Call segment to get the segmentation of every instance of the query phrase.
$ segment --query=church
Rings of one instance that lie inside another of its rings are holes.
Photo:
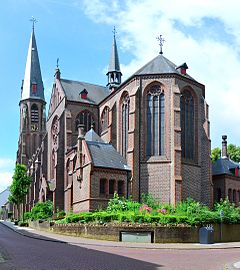
[[[211,148],[209,126],[208,106],[205,99],[205,86],[194,79],[187,72],[187,64],[176,65],[163,55],[162,46],[159,54],[142,67],[136,67],[136,72],[123,82],[115,35],[114,33],[111,53],[105,85],[97,85],[92,82],[85,82],[63,78],[57,64],[48,112],[46,116],[46,103],[34,27],[33,25],[26,64],[25,74],[21,89],[20,112],[20,130],[17,155],[17,162],[25,164],[33,180],[26,199],[26,210],[28,211],[39,201],[53,200],[55,210],[62,209],[66,212],[92,211],[99,208],[104,208],[116,192],[121,196],[140,201],[142,193],[149,193],[159,202],[174,204],[190,197],[211,207],[213,201],[210,152]]]

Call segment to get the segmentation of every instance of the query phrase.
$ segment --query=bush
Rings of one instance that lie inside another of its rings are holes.
[[[25,212],[24,215],[24,220],[28,220],[31,219],[31,212]]]
[[[45,202],[39,202],[32,208],[31,213],[31,219],[34,220],[46,219],[52,216],[53,214],[53,203],[51,201],[47,201]]]

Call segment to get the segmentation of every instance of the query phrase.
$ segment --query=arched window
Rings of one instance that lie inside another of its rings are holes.
[[[79,113],[76,118],[75,124],[75,128],[76,132],[78,130],[78,126],[79,124],[83,124],[84,125],[84,129],[86,133],[89,129],[90,131],[91,126],[94,122],[93,114],[88,111],[83,111]]]
[[[233,203],[236,203],[237,201],[236,194],[236,190],[235,189],[233,190],[232,199]]]
[[[39,119],[39,115],[38,108],[36,104],[33,104],[31,107],[31,123],[38,123]]]
[[[195,159],[194,158],[194,140],[195,136],[194,127],[194,101],[193,97],[189,91],[184,91],[181,96],[181,137],[182,153],[182,157],[191,160]]]
[[[56,151],[52,150],[51,163],[51,169],[50,174],[51,180],[55,179],[55,152]]]
[[[109,107],[106,106],[103,111],[102,113],[101,120],[101,127],[102,131],[106,130],[108,128],[109,122]]]
[[[57,149],[58,145],[58,140],[59,126],[59,122],[57,117],[55,117],[55,119],[53,121],[51,130],[52,136],[52,145],[54,149]]]
[[[70,159],[68,159],[66,165],[66,188],[68,186],[69,182],[69,178],[70,164]]]
[[[122,105],[122,156],[126,158],[127,157],[128,145],[128,139],[129,121],[129,110],[130,100],[128,95],[127,95],[123,98]]]
[[[147,150],[146,148],[147,156],[156,156],[163,155],[164,153],[164,146],[165,124],[165,115],[164,94],[160,86],[156,85],[151,88],[146,97],[147,101]]]

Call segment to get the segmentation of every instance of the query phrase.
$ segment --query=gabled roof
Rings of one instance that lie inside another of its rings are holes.
[[[40,64],[38,54],[37,46],[35,37],[34,28],[31,34],[28,52],[26,65],[25,70],[25,74],[23,83],[22,87],[21,100],[30,99],[28,98],[39,99],[45,101],[44,94],[44,89],[41,72]],[[32,84],[36,84],[36,92],[32,90]]]
[[[8,202],[8,198],[10,194],[10,191],[9,186],[8,188],[1,192],[0,195],[0,208]]]
[[[158,55],[158,56],[153,59],[133,74],[133,76],[138,75],[158,74],[177,74],[195,81],[192,77],[187,74],[181,74],[180,70],[176,68],[178,67],[177,66],[161,54]]]
[[[85,135],[85,137],[84,135],[86,141],[91,141],[100,142],[104,143],[104,142],[96,132],[95,132],[93,128],[91,128]]]
[[[109,168],[114,169],[125,170],[129,171],[131,170],[126,161],[116,150],[111,144],[106,143],[97,135],[95,131],[91,128],[85,135],[85,139],[89,149],[93,163],[95,167]]]
[[[240,164],[231,160],[232,159],[226,158],[222,158],[218,160],[212,165],[212,175],[222,175],[220,174],[234,175],[234,171],[231,170],[235,170],[235,168],[239,168],[240,166]]]
[[[103,99],[109,95],[109,92],[107,88],[103,86],[88,83],[70,80],[64,79],[60,79],[61,84],[65,93],[67,100],[72,101],[76,101],[86,103],[95,104],[99,104]],[[80,93],[85,89],[88,93],[88,95],[86,99],[82,99]]]

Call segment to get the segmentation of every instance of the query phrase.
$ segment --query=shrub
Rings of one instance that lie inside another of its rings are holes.
[[[53,203],[51,201],[47,201],[45,202],[39,202],[32,208],[31,213],[31,219],[33,220],[46,219],[52,216],[53,214]]]

